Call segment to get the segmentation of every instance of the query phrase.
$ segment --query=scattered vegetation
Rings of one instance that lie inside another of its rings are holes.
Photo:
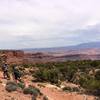
[[[64,86],[63,91],[68,92],[79,92],[80,91],[79,88],[75,87],[65,87]]]
[[[31,74],[29,75],[33,74],[33,80],[35,79],[36,82],[48,82],[55,85],[60,86],[60,84],[64,81],[73,83],[78,85],[83,89],[85,90],[85,93],[92,94],[98,96],[100,96],[100,61],[82,60],[84,61],[74,61],[58,62],[41,63],[39,63],[32,65],[24,65],[20,70],[24,71],[26,67],[27,68],[32,69],[33,67],[31,66],[35,66],[38,70],[35,71],[33,69],[32,72],[29,71]],[[36,97],[41,94],[39,90],[40,89],[38,89],[34,87],[30,86],[26,88],[24,83],[22,82],[18,83],[17,85],[13,82],[8,82],[6,85],[6,90],[9,92],[15,91],[20,87],[23,91],[24,94],[30,94]],[[62,89],[65,91],[76,92],[77,92],[81,91],[77,88],[74,88],[66,87]],[[39,84],[38,86],[40,87],[44,87],[43,85]],[[34,71],[34,74],[33,72]]]
[[[32,100],[36,100],[37,96],[40,95],[42,96],[43,95],[38,88],[34,87],[30,85],[27,87],[26,88],[24,82],[15,83],[15,82],[10,81],[8,82],[7,83],[5,89],[9,92],[17,91],[19,88],[21,89],[23,93],[27,95],[27,94],[32,95]]]
[[[26,88],[24,88],[23,93],[25,94],[29,94],[35,96],[33,97],[38,97],[36,96],[40,95],[40,90],[34,87],[30,86]]]
[[[25,87],[25,83],[24,82],[20,82],[17,84],[19,88],[24,89]]]
[[[6,87],[5,87],[8,92],[12,92],[17,90],[17,84],[14,82],[9,81],[8,83],[7,81]]]
[[[84,88],[86,93],[88,93],[96,95],[100,95],[98,91],[100,90],[100,61],[82,60],[84,61],[75,61],[59,62],[54,62],[37,64],[34,66],[38,67],[38,71],[36,71],[33,75],[37,80],[38,81],[45,82],[49,82],[53,84],[57,84],[56,85],[62,82],[63,81],[70,82],[80,85],[80,87]],[[64,90],[75,91],[80,91],[77,89],[71,89],[67,87],[65,88],[64,89]]]

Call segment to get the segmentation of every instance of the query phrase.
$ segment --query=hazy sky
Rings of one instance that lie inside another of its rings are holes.
[[[73,45],[85,42],[98,41],[100,40],[100,0],[0,0],[0,48],[32,48],[47,47],[64,46]]]

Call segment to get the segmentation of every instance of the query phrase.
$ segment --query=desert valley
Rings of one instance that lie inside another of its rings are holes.
[[[22,82],[16,83],[14,83],[13,79],[9,80],[3,79],[2,72],[1,70],[0,72],[0,76],[1,74],[0,81],[0,98],[2,98],[2,100],[99,100],[100,92],[100,76],[99,78],[100,72],[100,49],[98,48],[82,48],[78,49],[52,48],[44,49],[33,49],[13,50],[0,50],[0,62],[2,66],[2,61],[4,61],[5,60],[10,67],[10,76],[11,74],[12,66],[16,64],[19,68],[22,74]],[[9,88],[7,88],[7,84],[11,84]],[[16,89],[12,88],[15,84]]]

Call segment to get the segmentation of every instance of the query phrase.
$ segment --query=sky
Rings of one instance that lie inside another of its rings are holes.
[[[30,48],[41,48],[66,46],[73,45],[78,45],[76,44],[91,42],[100,40],[100,0],[0,0],[0,48],[3,49],[11,49]]]

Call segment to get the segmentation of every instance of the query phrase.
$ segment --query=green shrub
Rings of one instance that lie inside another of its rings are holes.
[[[72,91],[72,88],[70,87],[65,87],[64,86],[63,91],[70,92]]]
[[[5,89],[9,92],[12,92],[17,90],[17,88],[18,88],[16,83],[14,82],[7,82]]]
[[[58,83],[58,77],[59,79],[58,74],[59,74],[58,70],[54,69],[40,69],[40,70],[36,72],[34,76],[36,77],[38,81],[44,81],[54,83]]]
[[[11,84],[14,85],[18,85],[16,83],[12,81],[9,81],[5,84],[7,85]]]
[[[24,89],[25,87],[25,83],[23,82],[21,82],[17,84],[19,88]]]
[[[77,87],[65,87],[64,86],[63,91],[70,92],[79,92],[79,88]]]
[[[86,88],[92,91],[95,90],[100,89],[100,81],[96,80],[92,79],[94,80],[88,80],[86,84]]]
[[[98,80],[100,80],[100,71],[97,71],[95,75],[95,79]]]
[[[77,87],[73,87],[72,90],[74,92],[80,92],[79,88]]]
[[[29,86],[28,88],[24,88],[23,92],[24,94],[28,94],[32,95],[36,97],[40,94],[40,90],[34,87]]]
[[[97,62],[99,61],[93,61],[89,64],[93,67],[97,67],[100,63]]]

